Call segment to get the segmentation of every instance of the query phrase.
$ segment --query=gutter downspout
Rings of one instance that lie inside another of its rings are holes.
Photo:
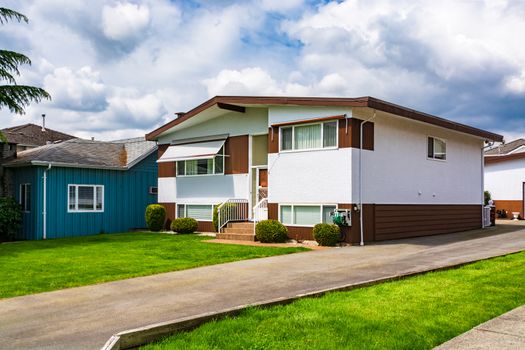
[[[47,191],[47,173],[51,168],[52,167],[51,163],[48,163],[48,167],[45,171],[44,169],[43,180],[43,210],[42,214],[43,218],[43,239],[46,240],[47,236],[47,216],[46,205],[47,199],[46,201]]]
[[[362,160],[363,138],[363,125],[368,122],[372,121],[376,116],[376,111],[374,110],[373,116],[366,120],[360,122],[360,136],[359,159],[359,202],[360,226],[360,246],[364,246],[364,231],[363,214],[362,185]]]

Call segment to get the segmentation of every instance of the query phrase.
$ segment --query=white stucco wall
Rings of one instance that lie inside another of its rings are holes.
[[[492,199],[497,200],[523,200],[523,182],[525,182],[525,159],[518,159],[510,161],[485,165],[485,189],[491,192]]]
[[[233,175],[194,176],[188,177],[159,178],[158,184],[159,188],[159,203],[196,204],[214,204],[221,203],[228,199],[233,198],[248,199],[249,195],[248,178],[248,174],[237,174]]]
[[[223,134],[228,134],[231,136],[268,133],[268,113],[266,108],[247,108],[245,113],[233,112],[226,112],[222,115],[210,119],[206,119],[199,123],[188,127],[184,127],[185,123],[180,124],[182,128],[174,132],[163,135],[158,140],[159,144],[163,144],[170,143],[171,141],[189,138]]]
[[[374,151],[363,151],[363,203],[401,204],[482,204],[482,162],[481,149],[483,141],[477,138],[445,129],[378,113],[375,122],[375,140]],[[427,136],[439,137],[446,140],[447,152],[447,161],[427,160]],[[358,189],[359,183],[357,173],[359,157],[359,150],[353,149],[354,176],[353,189],[355,200],[358,200]]]

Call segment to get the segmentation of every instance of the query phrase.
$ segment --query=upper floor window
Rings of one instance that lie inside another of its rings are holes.
[[[195,159],[189,160],[177,161],[177,176],[186,176],[203,175],[224,174],[224,145],[219,151],[216,156],[212,158],[202,159]]]
[[[280,128],[281,136],[280,150],[283,151],[316,149],[337,147],[337,121],[328,121],[326,122],[292,126]]]
[[[433,137],[428,137],[427,148],[427,157],[430,159],[446,160],[446,144],[445,140]]]
[[[104,205],[104,186],[100,185],[68,185],[68,212],[102,212]]]
[[[25,184],[21,184],[20,187],[19,202],[22,208],[23,213],[24,212],[30,212],[31,208],[31,184],[27,183]]]

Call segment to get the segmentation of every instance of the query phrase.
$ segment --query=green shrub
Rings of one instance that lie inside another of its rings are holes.
[[[484,191],[484,205],[488,205],[490,200],[491,200],[491,193],[488,191]]]
[[[0,240],[11,240],[15,238],[16,233],[20,230],[22,222],[22,214],[20,205],[12,198],[8,197],[0,197]]]
[[[151,204],[146,207],[145,218],[147,227],[152,231],[159,231],[163,228],[165,221],[166,215],[166,211],[163,205],[155,204]]]
[[[314,238],[318,243],[319,245],[324,246],[335,246],[339,242],[340,236],[340,227],[334,224],[321,223],[315,225],[313,229],[313,234]]]
[[[282,243],[286,241],[288,237],[288,230],[283,224],[276,220],[265,220],[258,222],[255,229],[256,233],[256,237],[260,242],[265,243]]]
[[[171,224],[171,230],[178,233],[183,234],[188,234],[193,233],[197,230],[198,224],[196,220],[192,218],[178,218],[174,220],[173,220]]]

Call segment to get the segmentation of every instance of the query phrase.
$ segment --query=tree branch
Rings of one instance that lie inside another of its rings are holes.
[[[28,18],[24,15],[16,11],[1,7],[0,10],[0,24],[4,24],[8,22],[8,20],[16,20],[19,22],[23,21],[27,23],[28,23]]]
[[[25,114],[24,107],[28,106],[32,102],[39,102],[44,99],[50,100],[51,96],[43,89],[31,86],[15,85],[12,86],[8,85],[2,85],[0,88],[0,109],[7,107],[11,112],[18,114]]]

